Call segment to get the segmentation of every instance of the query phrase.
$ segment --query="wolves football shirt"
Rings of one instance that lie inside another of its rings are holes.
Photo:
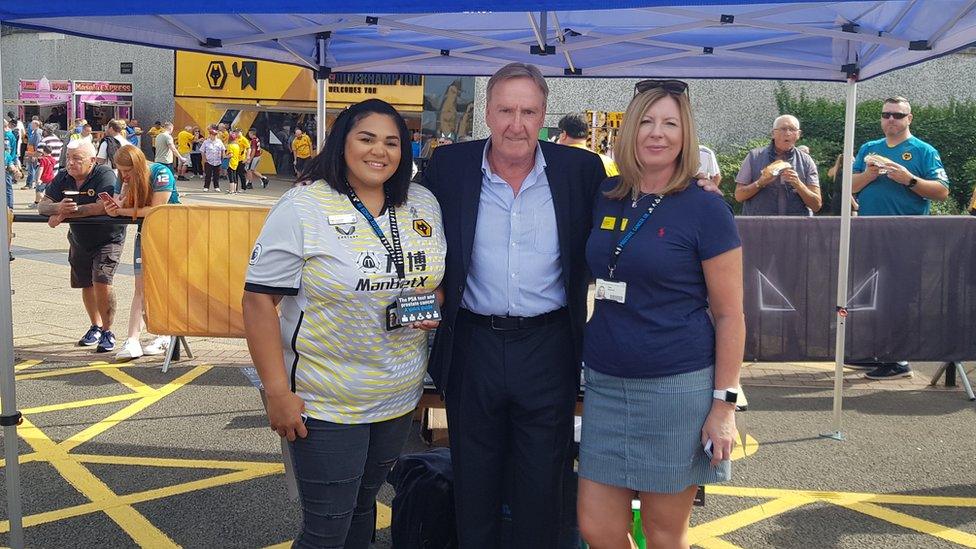
[[[307,414],[316,419],[347,424],[379,422],[401,416],[413,410],[420,398],[427,359],[427,332],[408,328],[387,329],[389,307],[401,293],[433,291],[441,282],[445,266],[446,243],[442,230],[440,208],[434,196],[420,185],[411,185],[406,203],[395,208],[405,267],[405,277],[399,280],[393,260],[365,218],[345,196],[321,180],[309,186],[293,188],[272,209],[252,252],[245,287],[248,291],[281,295],[280,316],[282,347],[292,389],[304,400]],[[386,210],[376,218],[388,241],[393,242]]]

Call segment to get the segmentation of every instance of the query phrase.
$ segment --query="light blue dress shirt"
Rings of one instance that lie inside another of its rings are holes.
[[[483,154],[482,170],[483,176],[471,261],[461,306],[478,314],[532,317],[566,306],[566,295],[560,258],[556,219],[552,196],[545,170],[546,165],[541,148],[537,146],[534,168],[525,179],[517,196],[503,179],[491,171],[487,156],[490,145],[489,139]]]

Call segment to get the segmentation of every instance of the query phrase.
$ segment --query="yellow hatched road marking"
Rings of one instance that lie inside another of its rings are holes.
[[[143,398],[141,394],[131,393],[97,398],[93,399],[56,404],[23,409],[22,413],[26,415],[30,414],[34,415],[47,412],[67,410],[107,404]]]
[[[17,380],[40,379],[96,371],[100,372],[129,389],[132,393],[24,409],[25,415],[80,408],[130,400],[136,401],[60,443],[55,443],[27,419],[17,432],[35,451],[20,457],[21,463],[49,461],[64,478],[92,502],[24,517],[24,526],[32,526],[103,511],[140,545],[175,546],[174,542],[133,508],[134,504],[217,487],[282,473],[282,463],[243,461],[223,461],[84,454],[70,454],[71,450],[103,433],[188,384],[211,369],[209,365],[199,365],[161,388],[155,389],[123,371],[128,365],[93,362],[85,366],[17,374]],[[769,501],[697,526],[689,530],[689,542],[704,549],[742,549],[719,536],[814,502],[830,503],[906,528],[976,549],[976,536],[875,504],[890,504],[976,508],[976,498],[758,488],[717,485],[707,487],[708,493],[720,496],[763,498]],[[180,484],[119,496],[85,467],[88,463],[158,467],[227,470],[232,472]],[[392,512],[388,506],[378,503],[378,528],[390,526]],[[755,453],[759,443],[750,437],[744,448],[736,447],[740,458]],[[37,365],[42,361],[25,361],[15,367],[19,373]],[[9,532],[9,522],[1,521],[0,532]],[[289,541],[271,547],[289,547]]]
[[[701,540],[718,537],[734,531],[746,526],[766,519],[811,503],[811,499],[798,496],[789,496],[765,502],[741,511],[695,526],[689,530],[688,538],[690,544],[695,545]]]
[[[862,502],[930,506],[965,507],[976,507],[976,497],[921,496],[913,495],[861,493],[857,492],[838,492],[749,487],[745,487],[725,485],[708,485],[705,490],[711,494],[726,496],[773,499],[798,496],[840,504],[844,502]]]
[[[118,411],[88,428],[66,439],[58,445],[66,451],[69,451],[101,434],[111,428],[169,395],[211,369],[211,365],[199,365],[161,388]]]
[[[131,505],[215,487],[232,484],[283,472],[283,465],[270,463],[265,467],[235,472],[167,487],[120,496],[115,494],[110,498],[32,515],[24,516],[24,527],[30,527],[98,512],[110,513],[115,508],[131,508]],[[0,533],[9,532],[9,521],[1,521],[0,526]],[[138,544],[140,538],[130,534]]]
[[[21,381],[33,379],[38,379],[89,372],[105,370],[106,369],[115,369],[128,366],[120,364],[111,364],[101,361],[97,361],[84,366],[54,369],[42,372],[21,374],[16,376],[16,381]]]
[[[85,467],[71,458],[65,449],[56,444],[29,421],[25,419],[19,430],[21,437],[36,450],[49,453],[52,458],[47,461],[78,491],[93,502],[115,499],[119,497],[105,484]],[[171,539],[131,506],[116,506],[105,508],[105,513],[115,522],[137,543],[143,546],[164,547],[177,547]]]
[[[976,548],[976,536],[949,527],[870,503],[848,503],[846,504],[838,504],[844,507],[897,525],[968,547]]]
[[[155,390],[151,387],[118,368],[108,368],[100,371],[105,375],[120,383],[135,393],[142,395],[151,395]]]
[[[28,360],[17,364],[14,367],[14,371],[17,372],[24,370],[41,363],[41,360]]]
[[[734,544],[728,542],[720,538],[713,537],[700,540],[694,544],[705,549],[742,549],[742,548]]]
[[[274,462],[252,461],[222,461],[168,458],[83,454],[71,454],[73,458],[82,463],[161,467],[236,470],[243,470],[273,466],[281,467],[282,463]]]

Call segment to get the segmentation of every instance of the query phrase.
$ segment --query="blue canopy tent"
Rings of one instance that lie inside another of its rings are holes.
[[[847,303],[851,168],[857,81],[953,52],[976,41],[976,0],[926,0],[799,2],[790,0],[771,2],[695,0],[543,0],[536,2],[443,0],[436,5],[437,13],[430,13],[431,3],[418,0],[386,0],[380,12],[373,11],[378,3],[353,0],[337,3],[314,0],[213,0],[173,0],[162,3],[133,0],[103,0],[95,4],[63,0],[40,2],[4,2],[0,9],[0,22],[9,25],[157,47],[235,55],[285,62],[308,67],[318,75],[318,120],[324,120],[327,73],[360,71],[458,75],[489,75],[504,64],[514,61],[534,63],[549,77],[650,77],[779,79],[847,82],[844,176],[837,305],[840,311]],[[15,415],[9,267],[0,265],[0,363],[3,417]],[[5,421],[5,449],[12,547],[22,547],[16,433],[13,421]],[[840,437],[845,316],[837,315],[835,395],[831,433]],[[7,227],[0,222],[0,258],[7,254]],[[326,128],[319,124],[319,144]]]

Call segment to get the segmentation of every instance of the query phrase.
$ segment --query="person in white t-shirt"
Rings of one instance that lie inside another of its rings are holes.
[[[703,145],[699,145],[699,151],[700,163],[699,172],[697,176],[698,179],[707,179],[717,186],[720,184],[722,178],[715,153],[710,149]]]
[[[119,172],[115,169],[114,156],[116,151],[129,143],[125,137],[125,121],[112,119],[106,124],[104,137],[99,143],[95,160],[96,163],[107,165],[113,168],[117,177]]]

